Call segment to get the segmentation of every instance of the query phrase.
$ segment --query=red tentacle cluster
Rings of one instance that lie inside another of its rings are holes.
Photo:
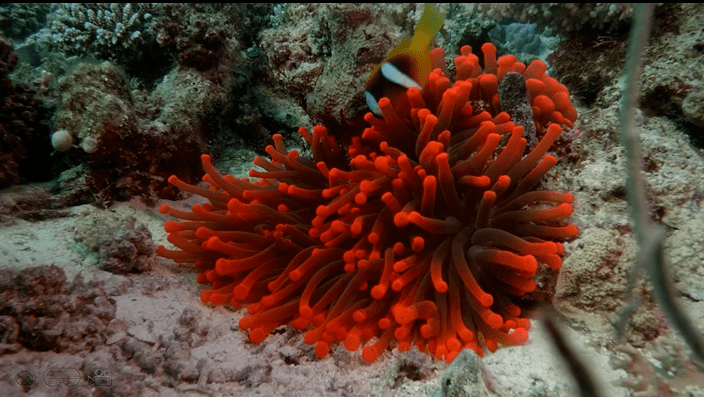
[[[207,188],[189,185],[173,176],[168,180],[179,188],[207,198],[210,203],[195,205],[189,213],[163,205],[160,211],[184,221],[165,223],[169,241],[180,249],[157,248],[160,255],[178,262],[193,262],[200,271],[198,282],[213,285],[200,295],[204,302],[248,307],[239,325],[248,330],[251,342],[259,343],[275,328],[285,324],[306,331],[305,339],[321,357],[327,354],[330,344],[342,342],[349,351],[366,343],[361,356],[369,363],[393,344],[403,351],[414,345],[450,362],[462,348],[471,348],[481,355],[483,345],[493,352],[498,346],[525,342],[530,324],[515,299],[537,288],[532,279],[542,264],[559,270],[564,249],[558,241],[577,235],[577,228],[564,220],[572,213],[571,194],[532,190],[557,159],[545,154],[566,125],[571,127],[577,116],[564,86],[545,74],[545,65],[539,60],[526,67],[511,56],[496,59],[493,45],[484,45],[484,72],[468,46],[455,61],[456,73],[454,84],[436,67],[423,90],[412,88],[407,91],[408,106],[395,107],[386,97],[378,102],[384,118],[365,115],[370,126],[347,147],[350,161],[324,127],[298,131],[312,149],[312,158],[300,158],[297,151],[287,151],[279,134],[266,150],[271,160],[259,157],[253,161],[266,171],[250,171],[256,182],[217,173],[207,155],[202,156]],[[515,126],[508,114],[501,111],[496,87],[508,70],[523,74],[529,92],[541,141],[526,154],[523,127]],[[444,54],[435,49],[431,58],[442,61]]]

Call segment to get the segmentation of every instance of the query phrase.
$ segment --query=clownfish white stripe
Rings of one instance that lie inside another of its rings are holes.
[[[378,117],[382,117],[381,109],[378,105],[378,101],[377,100],[369,91],[365,91],[364,93],[365,95],[366,103],[368,107],[373,114]]]
[[[409,88],[415,87],[419,89],[423,89],[417,82],[401,71],[395,66],[389,62],[384,62],[381,66],[380,70],[383,77],[389,81],[408,89]]]

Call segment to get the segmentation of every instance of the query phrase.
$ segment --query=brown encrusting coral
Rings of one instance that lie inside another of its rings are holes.
[[[115,316],[115,301],[108,297],[101,284],[94,282],[84,283],[82,277],[78,276],[69,283],[63,270],[54,266],[39,266],[34,268],[19,271],[8,269],[0,270],[0,353],[14,353],[24,346],[34,350],[76,353],[90,350],[96,346],[104,344],[110,333],[107,326]]]
[[[492,352],[499,346],[525,342],[530,323],[520,308],[520,297],[535,290],[534,275],[542,268],[560,269],[564,248],[558,241],[576,236],[578,229],[564,220],[572,213],[572,195],[533,189],[558,159],[545,154],[564,128],[571,128],[577,116],[565,87],[545,74],[546,65],[538,60],[526,67],[510,55],[497,59],[494,45],[483,45],[484,71],[469,47],[463,47],[455,62],[454,83],[442,73],[444,54],[439,48],[431,52],[434,68],[424,87],[407,89],[405,100],[393,102],[383,97],[378,103],[383,119],[367,113],[368,127],[348,145],[347,155],[323,126],[298,131],[311,147],[312,158],[300,158],[297,151],[287,151],[279,134],[266,150],[271,160],[258,157],[253,162],[266,171],[250,171],[250,177],[262,178],[255,182],[217,173],[207,155],[202,156],[208,188],[189,185],[172,176],[169,181],[179,188],[206,197],[210,203],[193,205],[191,213],[163,205],[160,211],[185,221],[166,223],[167,239],[180,250],[158,247],[158,254],[179,262],[193,263],[201,271],[198,282],[213,285],[200,296],[205,303],[247,306],[248,315],[240,319],[241,328],[249,330],[250,340],[257,344],[279,325],[288,324],[297,329],[307,329],[305,341],[315,345],[318,356],[327,355],[331,343],[343,342],[346,349],[355,351],[364,342],[378,338],[363,349],[362,356],[369,363],[393,344],[404,351],[413,345],[449,362],[465,347],[482,354],[484,346]],[[523,132],[501,108],[496,88],[507,72],[517,72],[526,80],[539,142],[527,152]]]

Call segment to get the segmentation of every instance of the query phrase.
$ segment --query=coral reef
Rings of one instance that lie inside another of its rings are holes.
[[[61,102],[52,123],[57,131],[66,131],[78,147],[64,152],[68,155],[83,158],[85,165],[62,177],[61,194],[106,206],[115,201],[139,195],[148,201],[156,197],[175,197],[175,191],[169,187],[166,178],[175,170],[191,164],[194,172],[189,179],[194,182],[199,150],[193,151],[189,146],[204,150],[206,130],[202,120],[207,120],[207,112],[214,112],[230,100],[226,89],[190,69],[176,70],[164,78],[149,95],[137,90],[130,91],[122,71],[112,63],[106,61],[100,64],[82,63],[59,82]]]
[[[11,3],[0,6],[0,30],[7,38],[14,39],[21,39],[41,29],[46,22],[50,8],[50,4],[46,3]]]
[[[661,338],[656,341],[649,352],[645,353],[641,350],[627,345],[618,347],[610,359],[610,363],[614,368],[624,370],[629,376],[619,379],[616,383],[633,391],[633,395],[654,396],[684,396],[701,394],[704,389],[704,382],[701,378],[701,371],[687,356],[687,352],[682,344],[672,338]]]
[[[251,29],[261,23],[270,10],[271,4],[152,4],[149,11],[153,14],[153,22],[150,26],[150,31],[159,45],[177,54],[179,64],[186,67],[191,67],[203,72],[219,70],[217,78],[222,78],[232,66],[233,56],[244,45],[251,45],[255,31]]]
[[[566,33],[579,31],[583,29],[596,29],[607,31],[627,28],[633,16],[633,8],[631,4],[625,3],[471,3],[468,8],[472,11],[498,20],[503,19],[511,19],[521,22],[530,22],[535,23],[542,27],[552,27],[556,33]]]
[[[635,259],[636,247],[633,240],[621,235],[618,231],[588,228],[581,233],[582,249],[570,256],[566,261],[558,277],[553,304],[560,313],[569,319],[586,324],[593,331],[606,333],[611,329],[614,313],[624,306],[627,293],[627,278],[632,269],[631,265]],[[647,299],[627,324],[626,334],[629,342],[634,346],[642,347],[645,343],[658,337],[665,329],[664,319],[656,314],[654,301]],[[641,285],[639,289],[646,288]],[[595,267],[596,262],[599,266]]]
[[[406,291],[416,287],[452,322],[450,298],[443,310],[431,272],[433,255],[449,235],[429,232],[411,220],[467,220],[447,204],[436,153],[423,163],[416,149],[421,123],[392,101],[393,110],[412,124],[401,145],[384,135],[385,147],[372,139],[384,121],[364,122],[363,82],[371,69],[412,29],[424,4],[129,4],[101,5],[15,4],[0,6],[0,64],[0,267],[28,267],[49,262],[65,269],[69,281],[75,272],[122,283],[130,295],[115,297],[115,319],[90,323],[82,340],[83,325],[57,313],[71,296],[63,293],[5,301],[1,291],[0,344],[0,389],[10,397],[36,394],[125,396],[180,393],[256,395],[395,395],[462,394],[472,384],[475,394],[510,396],[573,396],[580,393],[564,369],[580,357],[612,389],[602,395],[702,396],[702,372],[653,289],[662,283],[629,280],[637,259],[636,229],[629,212],[626,149],[617,136],[624,85],[637,79],[623,78],[629,35],[630,4],[439,4],[446,21],[433,40],[449,54],[436,64],[452,85],[462,66],[453,62],[459,47],[495,41],[497,57],[539,44],[535,32],[554,32],[562,42],[547,60],[548,74],[566,86],[580,117],[571,127],[567,122],[546,153],[559,160],[535,185],[536,193],[571,192],[575,203],[543,202],[528,210],[555,210],[565,203],[574,208],[569,220],[581,230],[576,239],[560,239],[564,252],[559,272],[537,261],[534,291],[517,298],[506,293],[492,275],[472,273],[495,301],[508,296],[531,321],[530,343],[499,350],[482,360],[480,378],[474,351],[463,350],[449,366],[412,346],[410,351],[384,351],[373,365],[363,365],[386,330],[404,336],[396,315],[415,297]],[[700,65],[704,51],[704,13],[700,4],[658,4],[640,78],[641,93],[634,119],[643,149],[642,161],[631,159],[642,171],[646,217],[667,232],[660,238],[673,281],[670,294],[692,318],[699,336],[704,326],[704,210],[704,132],[704,79]],[[546,123],[534,124],[551,104],[531,93],[522,73],[506,72],[497,87],[498,100],[473,100],[473,111],[488,110],[494,123],[496,104],[523,130],[524,155],[546,141]],[[184,197],[167,179],[173,174],[192,187],[203,176],[200,153],[209,153],[213,166],[197,189],[181,184],[189,202],[169,203],[185,216],[168,237],[184,247],[177,255],[209,255],[194,268],[151,256],[150,239],[168,246],[161,216],[135,202],[101,209],[120,200]],[[263,317],[277,314],[262,305],[278,298],[285,305],[301,296],[312,277],[322,277],[324,259],[340,247],[339,268],[313,288],[309,303],[312,319],[302,332],[301,307],[292,304],[289,316],[260,343],[251,345],[269,328]],[[556,354],[530,310],[548,300],[560,311],[549,319],[567,318],[572,328],[564,335],[576,348],[573,353]],[[326,291],[345,292],[333,282],[345,277],[344,266],[370,275],[349,300],[363,309],[382,306],[382,314],[357,324],[355,306],[336,311],[340,295],[327,303]],[[193,271],[198,272],[209,301],[231,303],[243,289],[237,286],[266,271],[267,258],[253,257],[255,249],[280,260],[280,266],[257,279],[242,305],[252,312],[199,304]],[[410,186],[411,177],[383,174],[404,162],[387,147],[401,146],[419,180],[437,180],[432,213],[423,214],[424,184]],[[46,388],[40,376],[53,367],[71,368],[83,373],[80,387]],[[460,287],[462,320],[480,347],[486,324]],[[397,226],[382,197],[405,191],[410,196],[407,226]],[[394,256],[384,300],[374,307],[386,264],[383,249],[397,245],[408,251]],[[418,307],[418,315],[406,336],[433,329],[432,306]],[[409,272],[413,255],[429,270],[396,292],[393,284]],[[228,277],[218,274],[218,262],[251,260],[258,265]],[[20,388],[13,376],[21,367],[40,375],[32,388]],[[215,177],[219,174],[244,190],[236,207],[226,208],[233,197]],[[484,165],[495,167],[513,132],[504,132]],[[450,287],[455,264],[451,246],[442,261],[441,279]],[[295,133],[299,126],[327,125],[327,141],[320,127],[309,132],[317,154]],[[113,387],[90,388],[87,379],[104,370],[111,374]],[[22,274],[0,270],[2,290],[22,295],[11,283]],[[345,350],[346,336],[361,331],[357,353]],[[329,208],[335,200],[348,201],[333,214],[316,214],[317,207]],[[223,253],[214,236],[228,245],[241,244],[239,254]],[[423,346],[437,354],[444,329]],[[431,115],[441,118],[442,107],[422,97]],[[492,189],[457,184],[458,195],[474,189],[479,195]],[[139,221],[134,224],[109,212],[126,210]],[[470,240],[463,249],[500,249]],[[268,283],[284,277],[276,292],[287,296],[273,296]],[[315,162],[327,149],[341,158]],[[32,313],[40,323],[34,335],[22,329],[32,326]],[[388,348],[410,346],[392,335]],[[294,244],[309,250],[295,262]],[[254,176],[242,181],[258,153]],[[297,276],[301,284],[295,292],[285,290]],[[355,250],[354,264],[345,262],[345,252]],[[44,349],[58,339],[61,353]],[[105,303],[79,302],[90,310]],[[434,130],[429,142],[443,142]],[[503,269],[476,262],[467,265]],[[409,185],[393,186],[396,178]]]
[[[698,100],[704,95],[704,87],[701,70],[695,66],[704,51],[704,32],[697,28],[703,23],[700,14],[700,9],[697,4],[667,4],[657,8],[654,20],[654,29],[660,33],[652,37],[652,42],[644,58],[644,65],[641,83],[640,107],[649,116],[663,116],[676,122],[687,133],[695,147],[704,148],[704,128],[701,121],[704,117]],[[672,63],[677,67],[668,67]]]
[[[704,214],[699,213],[694,215],[689,219],[684,220],[672,234],[667,242],[667,253],[672,262],[678,264],[673,271],[674,280],[680,292],[688,298],[698,302],[704,302],[704,252],[704,237],[699,231],[704,225]]]
[[[143,10],[141,5],[134,3],[66,3],[57,5],[53,12],[49,14],[49,31],[52,45],[60,51],[68,55],[84,54],[93,54],[102,59],[119,59],[123,61],[140,57],[139,50],[146,42],[145,33],[150,32],[146,28],[151,19],[151,14]]]
[[[201,294],[201,300],[215,304],[247,305],[248,315],[240,320],[240,327],[249,330],[250,340],[259,343],[277,326],[290,322],[295,329],[307,329],[305,341],[315,345],[318,356],[327,355],[330,343],[343,342],[347,350],[357,350],[361,343],[378,335],[378,341],[363,348],[362,358],[371,363],[396,339],[400,350],[408,350],[412,344],[450,362],[464,347],[477,351],[525,342],[530,324],[519,306],[521,297],[537,289],[533,277],[539,269],[560,269],[564,250],[558,241],[577,235],[577,228],[563,221],[572,211],[572,195],[532,189],[558,159],[545,154],[564,127],[571,128],[576,116],[565,87],[545,74],[546,66],[539,60],[526,67],[510,55],[497,59],[494,45],[483,45],[485,71],[468,46],[456,60],[454,85],[443,73],[444,53],[437,48],[431,55],[435,67],[422,91],[411,87],[405,99],[392,104],[387,97],[378,101],[383,120],[368,113],[364,119],[371,125],[348,145],[349,165],[341,148],[322,126],[298,131],[311,147],[312,158],[299,157],[297,151],[287,151],[281,135],[274,135],[274,145],[266,148],[272,161],[259,157],[253,161],[265,171],[250,170],[250,177],[263,178],[257,182],[221,175],[213,168],[209,155],[201,157],[210,189],[190,185],[173,176],[168,180],[179,188],[208,198],[209,204],[196,204],[189,213],[164,204],[159,211],[185,221],[165,223],[169,241],[180,250],[158,247],[157,254],[179,262],[194,263],[201,272],[197,281],[213,286]],[[509,114],[501,111],[497,89],[506,72],[519,72],[525,80],[540,141],[527,154],[523,128],[515,126]]]
[[[68,165],[74,168],[61,177],[57,192],[66,203],[92,202],[105,206],[137,195],[149,201],[157,197],[175,198],[176,192],[165,180],[178,169],[193,168],[191,183],[200,171],[198,155],[206,150],[206,141],[222,129],[240,129],[233,111],[238,106],[232,98],[236,87],[250,87],[252,64],[242,65],[241,40],[251,44],[260,25],[266,22],[270,6],[164,5],[107,4],[91,5],[67,4],[55,6],[49,16],[49,27],[34,34],[22,45],[22,54],[41,56],[41,61],[26,65],[53,71],[61,97],[49,131],[43,130],[41,145],[31,145],[51,154],[53,146],[62,153],[53,153],[52,160],[62,167],[44,166],[63,170]],[[15,145],[15,158],[31,147]],[[23,69],[22,78],[37,74]],[[237,71],[238,80],[233,82],[233,71]]]
[[[524,62],[528,62],[537,59],[545,60],[549,54],[553,51],[559,40],[553,37],[545,36],[536,31],[537,24],[531,23],[516,23],[504,24],[498,23],[488,34],[492,41],[497,47],[498,53],[507,53],[514,54]]]
[[[4,354],[17,351],[22,346],[35,350],[76,353],[90,351],[94,346],[103,345],[109,334],[107,325],[115,316],[114,301],[107,296],[100,283],[84,283],[79,275],[69,284],[63,270],[54,266],[40,266],[20,271],[0,268],[0,351]]]
[[[626,45],[626,35],[604,37],[598,40],[594,35],[580,35],[559,43],[553,52],[548,56],[547,60],[560,79],[583,104],[590,106],[595,103],[604,87],[620,77],[624,65]]]
[[[51,150],[51,146],[46,138],[49,133],[49,123],[50,111],[48,102],[50,98],[47,87],[41,84],[16,83],[10,80],[9,74],[14,70],[18,59],[10,42],[0,36],[0,188],[18,184],[24,181],[46,181],[57,175],[49,169],[49,154]]]
[[[95,262],[100,269],[117,274],[122,274],[132,272],[142,272],[151,269],[155,260],[154,247],[150,232],[142,225],[137,228],[135,218],[123,218],[111,213],[94,215],[83,228],[76,231],[75,241],[80,244],[88,262]],[[100,229],[100,233],[95,232]]]
[[[463,350],[443,373],[440,383],[441,386],[428,396],[431,397],[450,397],[471,396],[484,397],[489,396],[487,389],[489,388],[484,378],[484,370],[480,358],[473,352],[469,350]]]
[[[700,103],[704,91],[701,72],[693,64],[701,57],[704,46],[704,34],[696,28],[702,24],[697,4],[662,4],[655,9],[654,28],[658,33],[651,38],[652,42],[644,57],[644,67],[641,83],[640,107],[648,117],[661,116],[674,120],[687,132],[696,147],[704,147],[703,109]],[[599,34],[595,32],[584,32],[560,43],[548,59],[557,76],[584,105],[600,109],[610,108],[612,102],[619,97],[620,92],[615,88],[623,74],[628,37],[626,32]],[[691,32],[685,36],[681,32]]]
[[[291,96],[315,118],[330,126],[340,125],[347,128],[350,124],[359,124],[365,102],[360,94],[364,88],[363,74],[372,69],[400,40],[402,36],[388,12],[377,5],[367,4],[361,6],[353,4],[300,5],[288,5],[280,11],[279,24],[262,32],[261,48],[268,65],[267,71],[275,86]]]
[[[58,87],[61,94],[62,105],[55,116],[53,125],[56,129],[65,131],[75,139],[77,145],[87,153],[94,153],[98,151],[99,145],[104,147],[106,142],[100,142],[110,138],[102,136],[111,132],[121,137],[133,135],[138,128],[136,117],[132,108],[130,93],[126,85],[124,76],[111,62],[104,62],[98,66],[86,63],[78,65],[74,71],[60,81]]]

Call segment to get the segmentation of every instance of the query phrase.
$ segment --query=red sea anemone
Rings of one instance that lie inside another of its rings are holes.
[[[179,262],[192,263],[200,270],[197,282],[213,286],[200,294],[203,302],[247,307],[247,314],[239,321],[253,343],[260,343],[274,328],[287,324],[306,331],[305,339],[321,357],[327,354],[331,344],[341,342],[352,352],[365,342],[361,357],[370,363],[391,345],[405,351],[413,345],[449,362],[464,347],[482,354],[482,346],[493,352],[498,346],[524,343],[531,323],[523,315],[517,298],[537,288],[532,278],[543,264],[559,270],[564,247],[557,241],[575,236],[578,229],[564,220],[572,213],[571,194],[532,190],[557,159],[545,154],[566,125],[571,128],[576,116],[565,87],[545,74],[545,64],[537,60],[526,67],[510,55],[496,59],[493,45],[483,45],[485,68],[481,69],[478,58],[465,46],[456,60],[454,84],[441,72],[444,55],[438,48],[432,52],[435,67],[423,89],[409,88],[406,105],[396,106],[384,97],[378,103],[384,118],[365,115],[370,127],[348,144],[347,155],[323,126],[298,131],[311,148],[312,158],[299,157],[298,151],[287,151],[279,134],[266,150],[271,160],[258,157],[253,162],[266,171],[249,171],[258,182],[217,173],[207,155],[202,156],[207,188],[189,185],[172,176],[168,181],[181,189],[207,198],[210,203],[194,205],[189,213],[164,205],[161,212],[183,220],[166,222],[169,241],[180,249],[157,248],[159,255]],[[501,108],[496,90],[505,72],[519,72],[526,80],[540,141],[527,152],[523,132]]]

